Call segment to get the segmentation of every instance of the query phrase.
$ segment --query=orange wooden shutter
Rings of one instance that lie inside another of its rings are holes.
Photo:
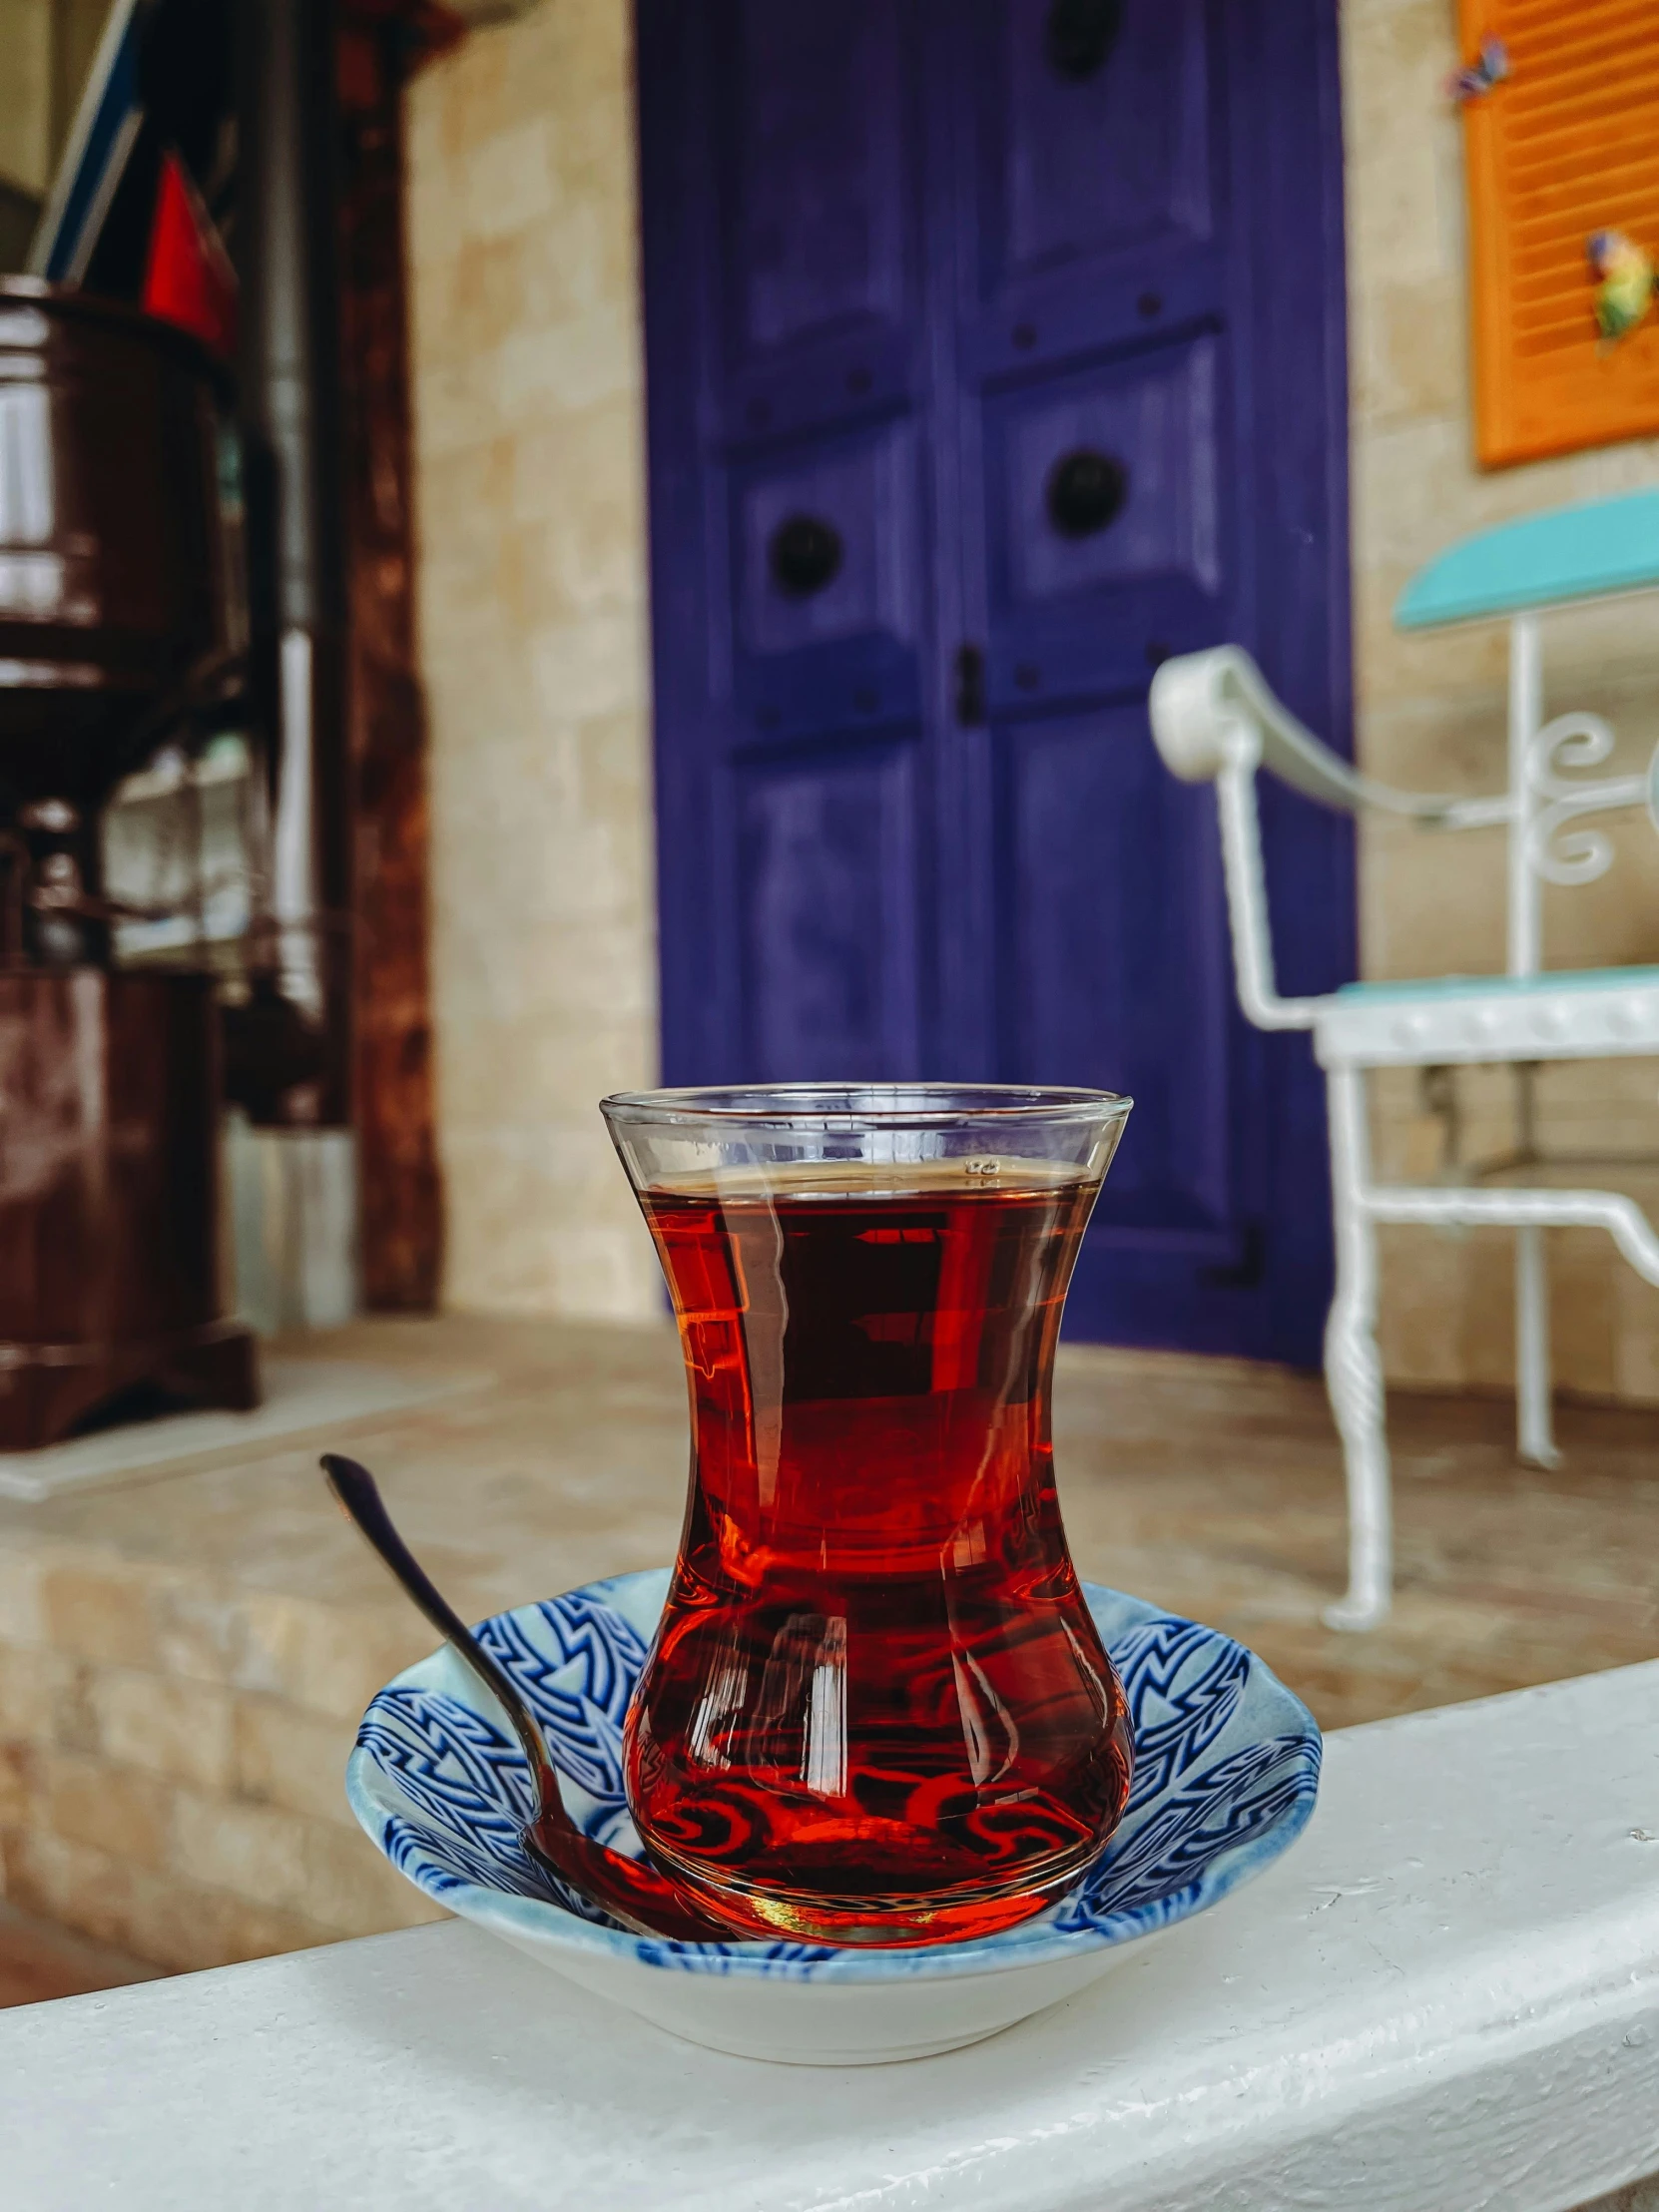
[[[1621,230],[1659,263],[1659,9],[1654,0],[1458,0],[1463,60],[1471,61],[1485,38],[1497,37],[1507,49],[1510,76],[1464,109],[1475,366],[1477,450],[1482,465],[1495,466],[1659,431],[1659,307],[1621,340],[1604,346],[1595,327],[1586,240],[1597,229]]]

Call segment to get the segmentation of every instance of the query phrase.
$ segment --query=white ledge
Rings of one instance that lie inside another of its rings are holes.
[[[594,2208],[594,2212],[1215,2212],[1238,2207],[1381,2212],[1560,2212],[1659,2168],[1659,1662],[1338,1734],[1330,1740],[1321,1805],[1302,1843],[1257,1883],[1069,2004],[975,2048],[932,2060],[853,2072],[771,2067],[690,2048],[610,2009],[469,1929],[450,1925],[0,2014],[0,2124],[7,2212],[68,2212],[108,2200],[134,2212],[182,2206],[411,2208]]]

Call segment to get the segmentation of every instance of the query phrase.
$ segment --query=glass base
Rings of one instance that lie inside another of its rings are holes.
[[[649,1855],[689,1898],[748,1937],[866,1947],[906,1947],[974,1939],[995,1935],[1035,1917],[1073,1886],[1105,1846],[1097,1843],[1053,1866],[1040,1886],[977,1891],[956,1889],[941,1898],[902,1894],[849,1897],[710,1881],[707,1863],[686,1861],[654,1844]]]

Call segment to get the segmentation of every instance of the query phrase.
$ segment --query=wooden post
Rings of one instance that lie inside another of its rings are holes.
[[[354,864],[356,905],[355,1094],[360,1153],[362,1295],[369,1311],[431,1311],[438,1300],[442,1243],[441,1204],[435,1145],[428,976],[427,832],[424,706],[415,650],[407,311],[404,264],[402,88],[410,63],[459,31],[433,11],[431,21],[360,0],[343,13],[339,51],[344,145],[340,233],[346,518],[349,589],[348,722],[354,777]]]

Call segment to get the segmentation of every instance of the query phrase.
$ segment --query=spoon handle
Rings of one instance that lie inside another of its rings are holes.
[[[539,1823],[559,1800],[556,1779],[541,1733],[519,1690],[445,1600],[403,1542],[384,1505],[374,1479],[365,1467],[342,1454],[323,1454],[320,1465],[338,1502],[413,1602],[496,1701],[514,1731],[529,1766]]]
[[[521,1691],[442,1597],[399,1536],[368,1469],[346,1456],[324,1453],[320,1463],[335,1498],[413,1602],[498,1704],[518,1739],[530,1771],[536,1811],[524,1835],[527,1847],[559,1876],[595,1901],[633,1933],[681,1941],[725,1941],[742,1932],[711,1918],[648,1863],[635,1862],[582,1835],[566,1809],[540,1727]]]

